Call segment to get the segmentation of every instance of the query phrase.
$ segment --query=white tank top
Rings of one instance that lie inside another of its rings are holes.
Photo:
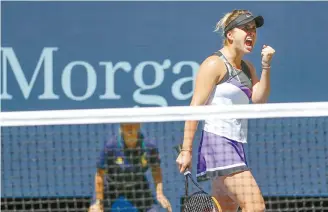
[[[227,69],[227,72],[224,78],[213,90],[206,104],[207,105],[215,105],[219,107],[223,105],[249,104],[251,97],[252,93],[251,89],[252,87],[252,83],[250,77],[250,72],[248,67],[244,61],[242,61],[242,71],[235,69],[227,60],[220,51],[219,51],[214,54],[218,56],[224,61]],[[204,130],[208,132],[222,136],[233,140],[238,142],[245,143],[247,142],[248,123],[247,119],[223,119],[212,118],[204,120]]]

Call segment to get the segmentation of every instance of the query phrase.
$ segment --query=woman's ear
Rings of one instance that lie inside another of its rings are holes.
[[[231,30],[227,32],[226,37],[229,42],[231,42],[233,39],[233,35],[232,30]]]

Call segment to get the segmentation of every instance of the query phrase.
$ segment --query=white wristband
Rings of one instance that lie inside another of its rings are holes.
[[[99,199],[96,199],[95,204],[99,205],[103,205],[102,204],[103,201]]]

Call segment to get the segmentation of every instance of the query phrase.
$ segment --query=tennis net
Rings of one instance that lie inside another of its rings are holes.
[[[244,120],[248,119],[248,143],[244,146],[248,164],[264,196],[267,211],[328,211],[328,102],[316,102],[312,103],[288,103],[253,105],[241,105],[226,107],[200,106],[137,108],[101,109],[74,110],[1,112],[1,211],[87,211],[91,203],[95,188],[94,181],[98,157],[108,139],[115,136],[119,130],[119,123],[142,123],[142,131],[146,140],[152,140],[158,149],[162,171],[163,185],[164,194],[171,203],[173,211],[180,211],[184,192],[184,177],[178,172],[175,160],[177,156],[172,148],[182,142],[184,130],[184,121],[189,120],[198,120],[202,123],[209,118]],[[197,152],[202,132],[199,125],[194,141],[192,174],[196,177]],[[118,198],[113,204],[118,208],[129,208],[127,199]],[[155,196],[155,188],[151,171],[147,170],[145,174],[149,182],[151,192]],[[206,191],[210,192],[210,184],[207,180],[200,183]],[[138,196],[140,202],[145,202],[147,198]],[[130,208],[126,211],[134,211]]]

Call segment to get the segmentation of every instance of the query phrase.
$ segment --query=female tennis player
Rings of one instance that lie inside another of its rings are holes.
[[[112,203],[120,197],[123,197],[127,200],[140,212],[153,212],[157,211],[156,202],[168,211],[172,211],[170,203],[163,193],[162,174],[160,166],[160,160],[157,147],[154,142],[150,139],[145,138],[141,132],[139,123],[120,124],[120,131],[119,135],[115,136],[106,143],[105,147],[101,153],[97,165],[97,172],[95,178],[95,200],[89,211],[94,212],[111,211]],[[156,201],[152,194],[149,183],[145,174],[149,167],[151,168],[156,190]],[[130,211],[134,211],[132,207]]]
[[[206,105],[216,105],[217,107],[229,105],[247,104],[251,101],[254,103],[265,103],[268,98],[270,90],[270,77],[271,61],[275,51],[273,48],[267,45],[263,45],[261,53],[262,58],[261,63],[262,70],[260,80],[258,78],[254,66],[248,61],[242,60],[244,55],[252,52],[257,38],[257,29],[264,24],[264,20],[262,16],[253,17],[252,13],[246,10],[234,10],[227,14],[217,23],[216,31],[223,30],[224,44],[222,48],[214,54],[205,59],[201,65],[197,75],[194,93],[191,102],[191,106]],[[212,194],[218,201],[224,212],[229,211],[236,211],[240,205],[243,212],[260,212],[265,210],[265,204],[260,190],[254,178],[247,165],[243,146],[247,141],[247,120],[229,119],[224,120],[212,118],[205,120],[198,152],[197,179],[202,180],[212,179]],[[182,149],[176,161],[181,172],[191,165],[192,157],[192,143],[198,123],[197,121],[186,121]]]

